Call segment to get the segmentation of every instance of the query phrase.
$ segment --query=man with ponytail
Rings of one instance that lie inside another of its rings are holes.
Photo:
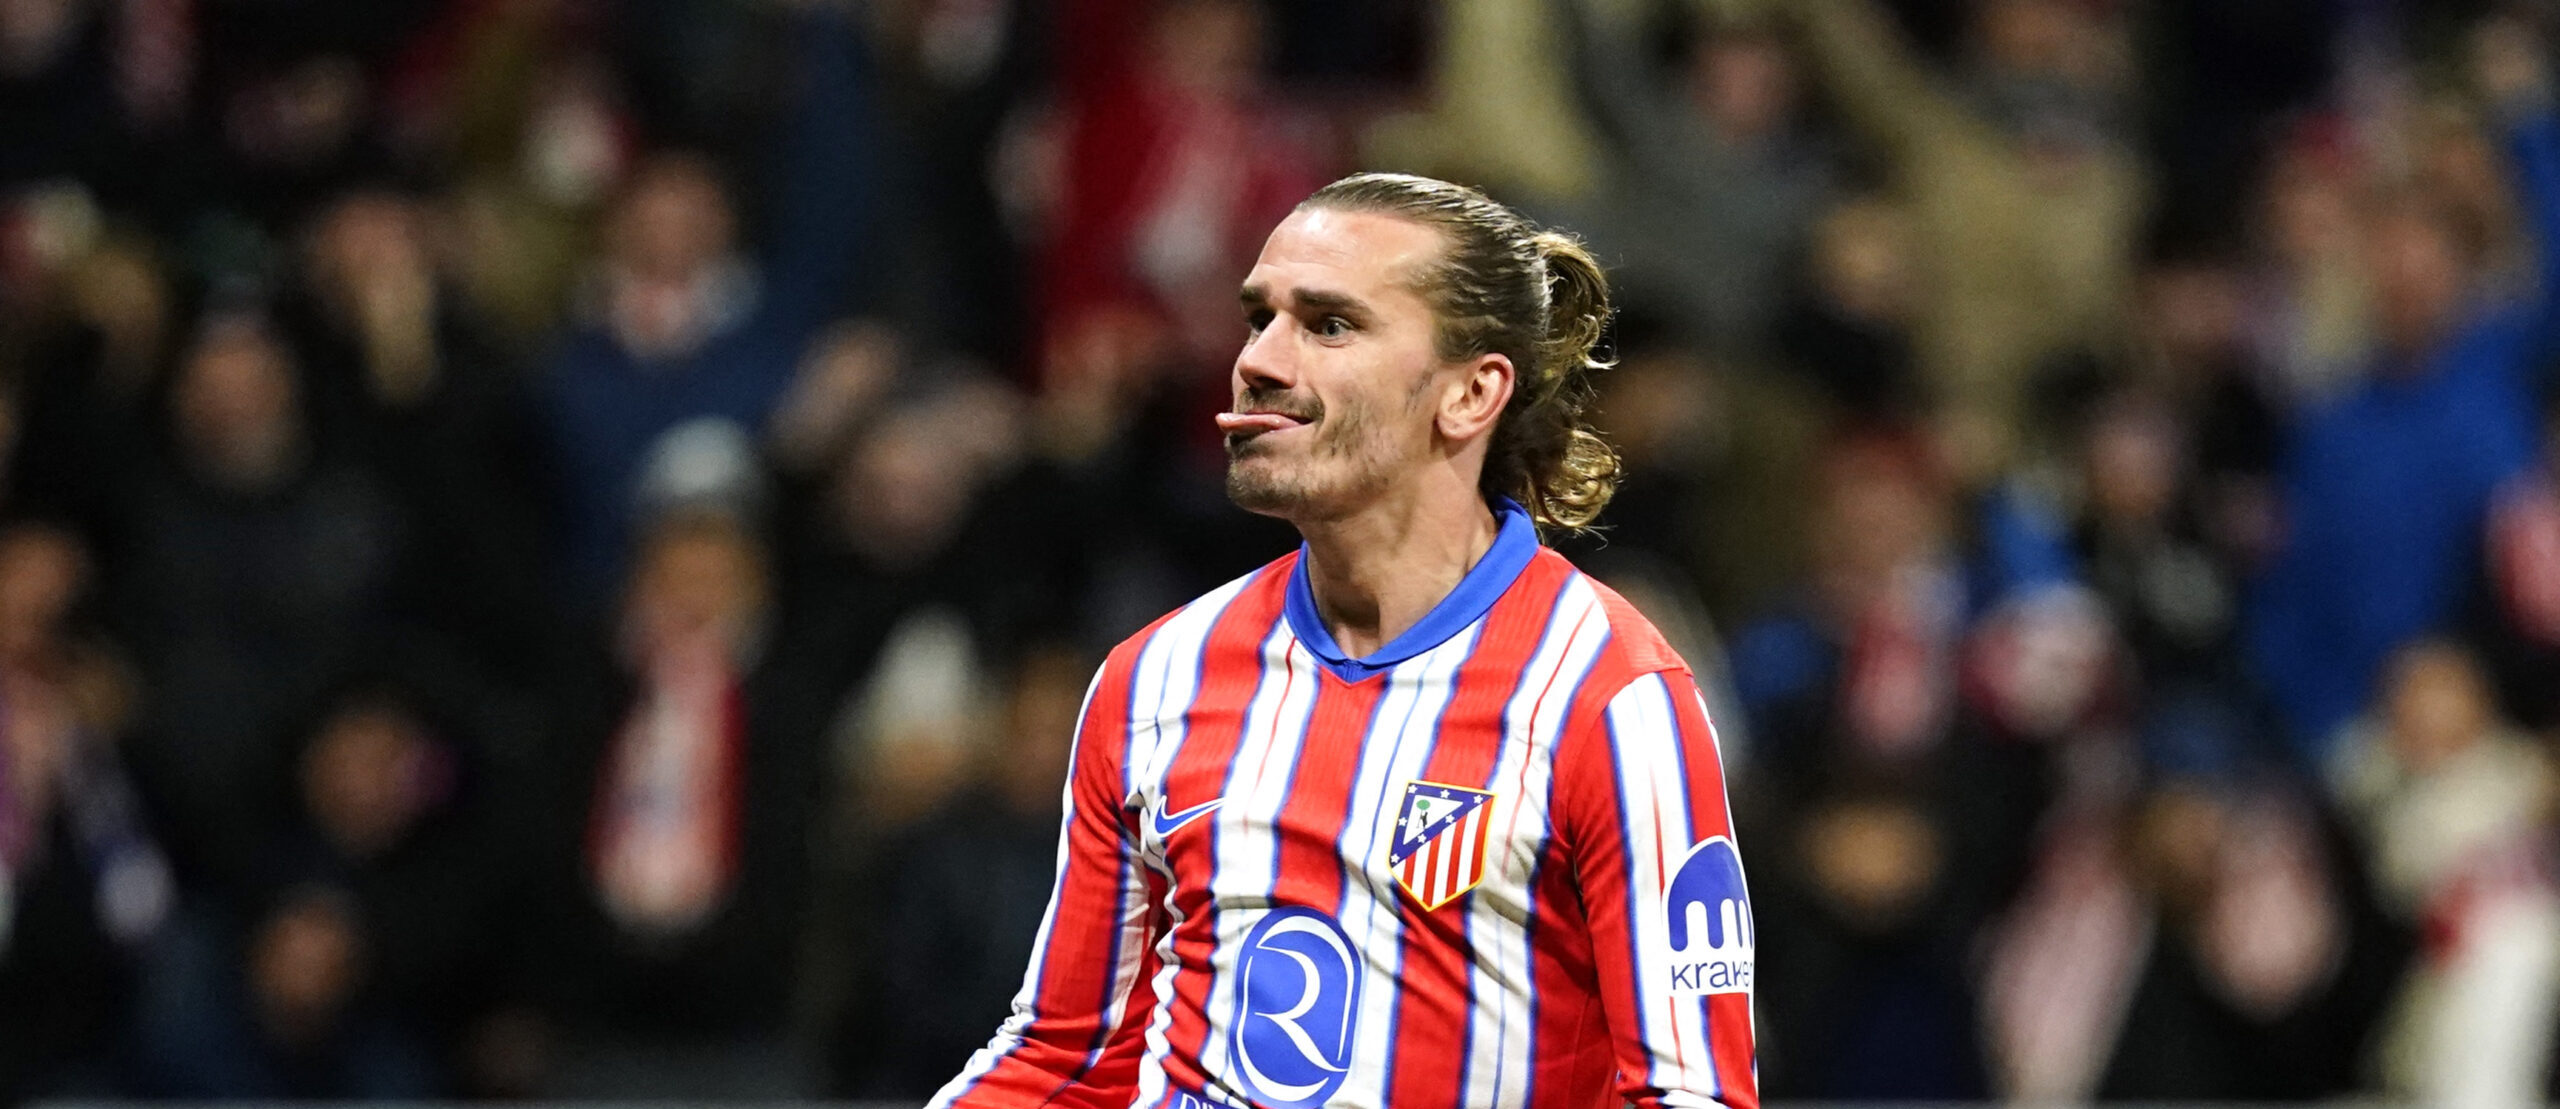
[[[1540,534],[1591,527],[1615,489],[1616,456],[1583,422],[1610,308],[1604,273],[1582,246],[1465,187],[1419,177],[1362,173],[1319,189],[1274,230],[1241,290],[1245,332],[1224,414],[1231,498],[1300,529],[1301,549],[1166,616],[1114,650],[1089,690],[1077,731],[1055,891],[1012,1017],[934,1101],[935,1109],[1431,1107],[1756,1106],[1752,921],[1712,727],[1689,668],[1627,603],[1541,544]]]

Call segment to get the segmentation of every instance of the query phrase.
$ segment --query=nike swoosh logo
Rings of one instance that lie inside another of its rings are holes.
[[[1168,837],[1176,831],[1219,807],[1221,800],[1212,800],[1178,812],[1168,812],[1160,810],[1151,816],[1153,831],[1161,838]]]

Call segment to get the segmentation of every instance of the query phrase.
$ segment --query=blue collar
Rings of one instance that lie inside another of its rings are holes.
[[[1308,552],[1303,543],[1285,592],[1284,615],[1298,639],[1324,667],[1346,682],[1358,682],[1436,647],[1480,619],[1526,568],[1541,546],[1529,514],[1512,499],[1496,497],[1490,505],[1497,516],[1499,531],[1491,546],[1448,595],[1413,626],[1370,656],[1356,660],[1345,655],[1330,633],[1314,602],[1307,567]]]

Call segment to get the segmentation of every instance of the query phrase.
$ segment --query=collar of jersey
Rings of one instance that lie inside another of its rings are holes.
[[[1526,568],[1541,545],[1526,509],[1507,497],[1495,497],[1491,504],[1499,524],[1494,542],[1454,589],[1417,623],[1373,654],[1357,660],[1346,655],[1331,635],[1314,602],[1307,567],[1308,552],[1303,543],[1285,593],[1284,614],[1294,634],[1322,665],[1346,682],[1358,682],[1438,646],[1480,619]]]

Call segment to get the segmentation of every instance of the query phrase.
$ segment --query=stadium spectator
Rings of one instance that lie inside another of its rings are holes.
[[[504,911],[523,896],[521,784],[493,736],[473,735],[464,720],[489,700],[466,684],[435,694],[432,680],[405,678],[351,681],[328,697],[301,739],[286,783],[289,815],[260,853],[253,895],[194,914],[159,968],[163,980],[144,1016],[146,1061],[163,1093],[214,1097],[427,1097],[456,1093],[447,1059],[513,973],[521,922]]]
[[[2322,408],[2362,378],[2373,342],[2371,273],[2365,262],[2360,210],[2362,186],[2371,169],[2351,139],[2347,122],[2333,116],[2297,121],[2291,133],[2269,153],[2256,189],[2249,221],[2259,262],[2251,281],[2249,327],[2252,347],[2269,371],[2268,389],[2280,409],[2289,413]]]
[[[2406,958],[2405,934],[2373,911],[2342,843],[2319,818],[2309,796],[2277,778],[2166,776],[2154,785],[2134,819],[2134,872],[2154,911],[2139,977],[2130,993],[2097,1091],[2108,1100],[2252,1098],[2299,1101],[2355,1089],[2366,1044]]]
[[[1809,228],[1808,256],[1776,335],[1779,354],[1793,371],[1807,375],[1839,409],[1857,419],[1889,420],[1921,400],[1912,333],[1916,274],[1906,211],[1885,197],[1852,195],[1829,207]]]
[[[1987,1094],[1974,998],[1965,969],[1966,931],[1951,914],[1952,842],[1922,802],[1892,789],[1841,788],[1815,801],[1781,849],[1787,862],[1760,900],[1798,923],[1791,935],[1766,937],[1765,973],[1785,976],[1795,988],[1762,1004],[1765,1034],[1771,1042],[1763,1080],[1808,1097],[1872,1100],[1979,1098]]]
[[[714,1090],[793,1096],[807,1079],[788,1063],[783,1025],[795,997],[793,962],[805,916],[813,813],[821,783],[818,738],[841,694],[833,659],[801,650],[798,614],[777,609],[764,541],[736,514],[698,506],[670,510],[640,533],[617,620],[568,673],[561,730],[542,766],[544,828],[537,837],[543,898],[534,969],[536,989],[562,1030],[555,1091],[568,1096],[714,1096]]]
[[[539,617],[547,550],[539,514],[548,505],[519,372],[451,294],[430,250],[431,214],[414,198],[390,189],[359,188],[324,206],[307,233],[303,286],[284,315],[308,375],[316,437],[334,452],[362,459],[417,531],[438,539],[415,547],[404,575],[413,592],[399,600],[404,625],[435,635],[503,673],[519,673],[543,660],[549,628]]]
[[[2377,1046],[2390,1090],[2438,1104],[2522,1103],[2537,1099],[2549,1078],[2554,1017],[2560,1006],[2560,905],[2546,855],[2556,787],[2548,749],[2499,718],[2486,676],[2465,647],[2426,639],[2395,653],[2373,713],[2349,726],[2334,754],[2329,779],[2339,804],[2367,845],[2374,886],[2388,911],[2423,928],[2423,944]]]
[[[1057,349],[1115,310],[1151,313],[1166,328],[1181,370],[1218,365],[1232,356],[1235,310],[1226,285],[1250,263],[1264,230],[1324,179],[1311,118],[1298,114],[1263,83],[1264,15],[1258,5],[1240,0],[1076,0],[1060,10],[1056,189],[1040,266],[1043,360],[1054,374]]]
[[[129,1019],[145,949],[157,938],[176,892],[168,864],[148,827],[119,752],[130,698],[127,678],[87,626],[93,570],[82,544],[61,529],[39,524],[15,524],[0,533],[0,1097],[10,1100],[113,1092],[119,1028]]]
[[[129,504],[119,534],[129,543],[113,563],[130,578],[116,602],[147,692],[135,738],[135,765],[185,864],[225,891],[240,890],[264,835],[282,818],[274,794],[259,783],[281,780],[293,718],[347,665],[376,643],[399,590],[404,548],[416,538],[382,487],[366,470],[322,450],[312,433],[302,371],[265,317],[247,309],[216,309],[200,324],[168,387],[166,450]]]
[[[276,892],[270,903],[249,905],[247,916],[189,914],[155,952],[136,1050],[135,1092],[160,1097],[417,1099],[437,1092],[435,1062],[401,1024],[400,1015],[366,1005],[362,990],[366,952],[355,912],[336,891],[308,887]]]
[[[1853,439],[1837,444],[1824,460],[1811,570],[1802,595],[1737,634],[1733,652],[1736,686],[1757,735],[1772,785],[1781,794],[1810,792],[1821,779],[1919,763],[1945,742],[1955,722],[1959,639],[1967,603],[1956,562],[1949,495],[1915,440],[1907,436]]]
[[[2244,634],[2246,648],[2306,765],[2319,765],[2336,728],[2367,700],[2384,659],[2402,644],[2457,617],[2492,491],[2533,459],[2535,400],[2560,291],[2560,252],[2549,229],[2560,228],[2560,116],[2552,110],[2548,77],[2537,62],[2521,75],[2484,60],[2483,90],[2499,97],[2520,202],[2542,243],[2526,296],[2504,296],[2483,271],[2483,245],[2439,195],[2397,193],[2371,211],[2364,226],[2380,343],[2369,378],[2335,403],[2304,418],[2285,457],[2281,494],[2285,541],[2256,587]],[[2500,48],[2533,52],[2544,48],[2536,42]]]
[[[1647,41],[1646,10],[1638,7],[1612,18],[1593,11],[1584,18],[1581,72],[1588,75],[1594,119],[1611,138],[1616,161],[1588,230],[1597,249],[1618,263],[1620,287],[1679,321],[1686,340],[1732,356],[1764,350],[1817,212],[1830,200],[1837,176],[1833,150],[1806,126],[1796,59],[1768,27],[1678,25],[1668,46]]]
[[[5,475],[13,500],[24,511],[66,521],[106,555],[122,550],[118,532],[154,443],[153,390],[182,333],[180,307],[167,262],[147,239],[123,237],[100,243],[63,274],[67,303],[60,317],[40,323],[28,338],[15,397],[15,436]]]
[[[2028,422],[2029,376],[2046,358],[2079,342],[2115,336],[2131,272],[2133,235],[2145,213],[2148,171],[2129,144],[2123,103],[2138,91],[2125,64],[2127,26],[2122,15],[2061,0],[1991,0],[1967,6],[1966,68],[1939,74],[1877,0],[1818,0],[1764,5],[1796,34],[1828,99],[1885,159],[1896,190],[1907,202],[1925,277],[1914,285],[1917,364],[1959,477],[1970,485],[1992,477],[2033,429]]]
[[[2560,727],[2560,389],[2546,393],[2541,446],[2535,465],[2503,484],[2493,498],[2481,546],[2482,560],[2464,624],[2467,636],[2478,644],[2497,683],[2505,712],[2522,726],[2546,732]]]
[[[924,344],[1000,365],[1023,365],[1032,333],[1031,260],[1021,233],[1028,185],[1009,171],[1030,144],[1022,107],[1043,95],[1056,6],[1033,0],[999,0],[993,3],[919,3],[892,8],[881,29],[885,116],[902,165],[894,185],[896,209],[909,214],[894,243],[901,279],[881,293]]]
[[[561,482],[570,581],[582,596],[596,599],[615,578],[636,510],[639,478],[668,433],[702,421],[720,421],[751,437],[761,430],[814,334],[843,304],[851,278],[872,249],[870,201],[879,158],[864,45],[843,16],[814,8],[799,17],[801,90],[779,151],[773,224],[763,265],[752,264],[738,246],[736,201],[718,166],[697,154],[663,152],[642,165],[611,209],[605,231],[605,252],[578,324],[557,350],[541,387],[554,467]]]
[[[2141,680],[2155,691],[2196,684],[2237,696],[2238,666],[2234,645],[2239,584],[2208,537],[2200,477],[2188,471],[2195,454],[2177,411],[2148,397],[2132,394],[2102,404],[2085,433],[2087,508],[2073,530],[2072,548],[2086,578],[2115,617]]]
[[[2131,349],[2123,374],[2126,388],[2155,399],[2182,439],[2179,464],[2184,477],[2174,506],[2177,524],[2228,574],[2259,567],[2275,543],[2274,478],[2289,422],[2272,390],[2274,374],[2249,339],[2248,275],[2240,263],[2215,244],[2159,243],[2138,277]]]

